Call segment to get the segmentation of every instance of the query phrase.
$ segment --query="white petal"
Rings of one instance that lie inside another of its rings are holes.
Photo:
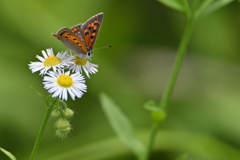
[[[69,87],[68,89],[67,89],[69,94],[74,101],[75,99],[75,95]]]
[[[36,58],[40,60],[42,62],[44,62],[46,60],[42,57],[37,55]]]
[[[47,50],[47,54],[50,56],[55,55],[53,53],[53,49],[52,48],[50,49],[45,49]]]
[[[43,50],[42,49],[42,53],[45,59],[49,58],[48,57],[45,51]]]
[[[62,99],[67,101],[67,89],[65,88],[63,88],[63,98]]]
[[[88,71],[84,68],[86,67],[83,67],[83,69],[88,78],[90,78]]]

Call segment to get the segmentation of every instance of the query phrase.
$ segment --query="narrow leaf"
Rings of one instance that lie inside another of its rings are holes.
[[[45,102],[46,103],[47,103],[46,100],[42,95],[43,94],[41,94],[35,89],[31,86],[30,86],[41,98],[42,96],[42,98]]]
[[[202,15],[205,16],[218,9],[230,3],[231,2],[235,1],[233,0],[207,0],[203,1],[201,6],[200,6],[196,12],[197,17],[198,15]]]
[[[101,105],[105,114],[107,117],[110,124],[112,128],[115,132],[120,138],[129,148],[138,158],[142,158],[146,151],[146,149],[140,141],[136,138],[134,133],[133,128],[129,119],[112,100],[110,97],[103,93],[100,94],[100,99]]]
[[[13,154],[6,150],[0,147],[0,150],[7,156],[12,160],[17,160]]]
[[[160,111],[161,110],[159,106],[155,101],[151,100],[148,101],[144,104],[144,108],[150,111]]]
[[[31,86],[30,86],[39,96],[43,97],[38,91]]]
[[[157,0],[160,2],[170,8],[177,10],[181,12],[185,12],[185,7],[182,2],[182,0]]]

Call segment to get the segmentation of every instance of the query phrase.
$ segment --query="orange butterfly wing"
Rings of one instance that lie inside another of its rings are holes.
[[[87,50],[85,44],[79,39],[77,35],[73,33],[70,29],[66,28],[64,28],[60,29],[57,33],[58,34],[52,34],[60,40],[62,41],[65,46],[73,51],[77,54],[78,53],[82,53],[86,54],[87,52]]]
[[[96,15],[87,20],[82,26],[82,36],[84,37],[84,41],[87,47],[88,47],[92,50],[93,48],[98,34],[103,20],[104,14],[102,13],[100,13]]]
[[[87,20],[84,24],[79,24],[75,26],[74,26],[70,29],[65,27],[65,28],[60,29],[57,33],[58,34],[52,34],[56,37],[60,40],[61,40],[64,45],[68,48],[70,49],[78,55],[84,54],[85,55],[90,52],[93,48],[102,23],[104,14],[102,13],[100,13],[96,15]]]

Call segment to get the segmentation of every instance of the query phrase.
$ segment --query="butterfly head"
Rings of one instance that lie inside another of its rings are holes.
[[[87,54],[87,58],[89,58],[93,56],[93,52],[91,51],[90,50]]]
[[[87,46],[87,51],[86,58],[91,58],[93,55],[92,49],[91,51]]]

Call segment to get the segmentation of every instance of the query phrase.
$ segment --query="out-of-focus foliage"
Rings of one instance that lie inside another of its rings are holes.
[[[185,1],[179,0],[158,0],[158,1],[167,6],[173,9],[183,12],[185,12],[185,7],[183,2]]]
[[[104,93],[101,93],[100,95],[100,99],[101,105],[106,116],[111,125],[112,128],[119,137],[129,148],[133,153],[134,154],[140,159],[146,154],[146,149],[142,144],[136,137],[134,131],[134,127],[132,126],[130,121],[126,116],[119,108],[111,99],[109,96]]]
[[[8,158],[12,160],[16,160],[15,156],[13,155],[8,151],[2,148],[0,148],[0,151],[5,154]]]
[[[99,72],[87,79],[88,91],[82,98],[75,101],[67,101],[68,107],[75,111],[75,115],[71,122],[74,129],[67,140],[60,140],[54,136],[54,120],[49,121],[35,160],[58,160],[79,159],[83,160],[98,159],[130,160],[135,158],[128,149],[116,136],[112,130],[100,106],[99,93],[103,91],[108,94],[130,119],[136,129],[137,135],[145,144],[151,124],[151,115],[143,108],[143,104],[150,99],[159,101],[168,80],[176,51],[185,23],[185,17],[179,12],[170,9],[155,0],[113,0],[56,1],[41,0],[12,0],[10,1],[0,1],[1,36],[0,40],[1,48],[0,68],[1,74],[0,105],[0,146],[14,154],[18,160],[28,159],[35,140],[41,125],[46,108],[41,98],[31,89],[30,85],[46,97],[48,92],[43,89],[42,80],[37,73],[32,74],[28,68],[29,62],[38,60],[34,56],[41,54],[41,50],[52,47],[55,53],[66,49],[62,43],[51,35],[63,27],[69,27],[84,22],[92,16],[100,12],[104,12],[104,20],[94,48],[110,45],[114,45],[112,48],[95,51],[91,62],[99,65]],[[239,126],[240,116],[240,60],[239,2],[235,1],[201,19],[196,23],[185,60],[183,65],[167,112],[168,116],[161,126],[158,138],[151,159],[159,159],[172,160],[184,153],[188,153],[188,159],[200,160],[211,159],[221,160],[227,157],[232,160],[240,158],[240,130]],[[0,153],[0,160],[8,159],[4,154]]]

